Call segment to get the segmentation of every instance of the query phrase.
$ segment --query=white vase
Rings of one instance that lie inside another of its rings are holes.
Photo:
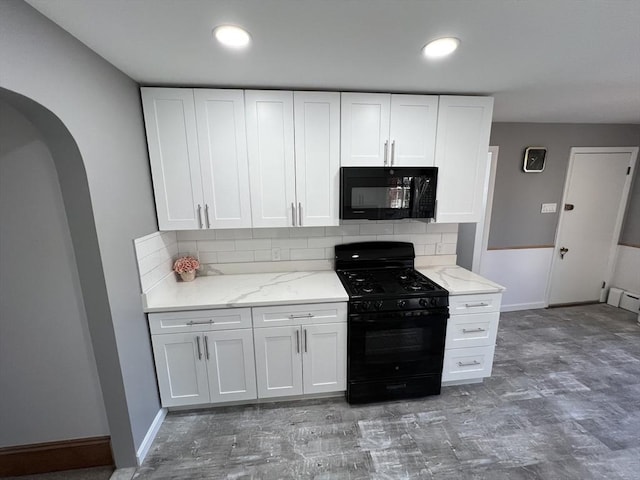
[[[181,276],[182,281],[187,282],[192,281],[195,279],[196,275],[196,271],[194,270],[186,272],[183,273],[180,273],[180,278]]]

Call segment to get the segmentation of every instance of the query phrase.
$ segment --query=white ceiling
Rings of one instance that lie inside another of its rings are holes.
[[[494,120],[510,122],[640,123],[640,0],[180,0],[26,0],[30,4],[131,77],[144,85],[251,87],[495,95]],[[253,42],[248,52],[227,51],[212,40],[211,28],[224,22],[242,25],[252,34]],[[447,35],[457,36],[463,41],[457,53],[449,59],[428,62],[419,53],[428,40]]]

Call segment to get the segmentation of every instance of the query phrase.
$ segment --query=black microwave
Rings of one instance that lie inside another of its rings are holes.
[[[340,219],[361,219],[376,220],[409,218],[424,219],[435,218],[437,177],[438,167],[341,167],[340,184]]]

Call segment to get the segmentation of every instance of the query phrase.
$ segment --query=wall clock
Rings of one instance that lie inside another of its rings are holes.
[[[524,160],[523,166],[524,172],[536,172],[538,173],[543,171],[545,166],[546,148],[544,147],[529,147],[525,149]]]

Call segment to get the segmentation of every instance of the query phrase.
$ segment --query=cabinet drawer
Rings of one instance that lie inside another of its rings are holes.
[[[177,312],[155,313],[149,313],[149,320],[151,334],[181,333],[224,330],[246,328],[251,328],[251,308],[204,310]]]
[[[491,375],[495,345],[490,346],[453,349],[445,350],[442,382],[486,377]]]
[[[483,294],[465,295],[449,296],[449,310],[451,315],[470,313],[499,312],[500,310],[501,299],[502,293],[496,293],[494,294]]]
[[[473,347],[494,345],[496,340],[497,330],[499,319],[499,312],[492,312],[488,313],[452,315],[449,319],[447,324],[446,341],[445,348]]]
[[[253,307],[253,321],[254,327],[280,326],[346,322],[347,314],[347,303],[325,303],[323,304],[309,304],[280,306],[258,307]]]

